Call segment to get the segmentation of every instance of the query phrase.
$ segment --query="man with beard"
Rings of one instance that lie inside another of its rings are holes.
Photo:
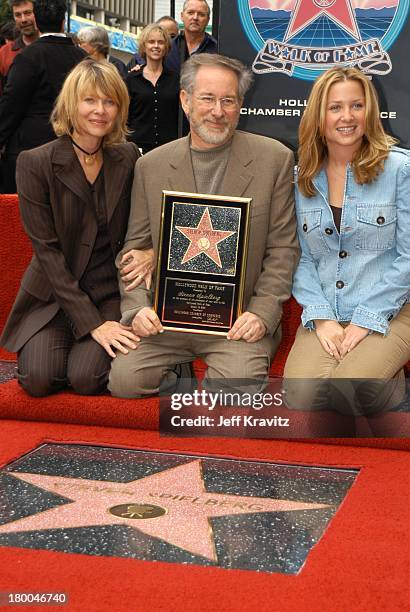
[[[198,54],[190,58],[184,65],[181,75],[181,102],[190,124],[190,135],[162,146],[137,161],[129,225],[122,253],[135,249],[157,248],[159,243],[162,190],[252,198],[247,269],[244,290],[244,312],[236,321],[226,337],[200,334],[165,331],[152,307],[152,293],[142,285],[133,289],[133,274],[123,274],[122,280],[131,283],[126,289],[121,281],[123,323],[131,325],[141,340],[138,348],[127,355],[120,354],[113,360],[109,387],[112,394],[121,397],[138,397],[157,393],[162,378],[170,373],[175,363],[188,364],[197,357],[204,359],[208,366],[205,382],[209,387],[213,379],[254,379],[262,386],[266,379],[270,361],[280,341],[280,322],[283,302],[290,296],[293,272],[298,260],[299,251],[296,233],[292,181],[294,160],[291,151],[275,140],[236,130],[244,97],[252,79],[250,71],[239,61],[218,55]],[[121,266],[121,252],[116,261]]]
[[[36,25],[33,8],[33,2],[25,0],[12,0],[10,4],[12,10],[14,22],[19,34],[15,40],[8,42],[5,46],[0,49],[0,93],[2,92],[6,79],[8,73],[15,56],[38,38],[38,32]]]

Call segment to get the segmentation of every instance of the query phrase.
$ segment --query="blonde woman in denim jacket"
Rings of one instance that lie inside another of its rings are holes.
[[[410,153],[393,145],[396,141],[385,133],[381,124],[377,97],[372,83],[359,70],[352,68],[333,68],[322,75],[314,84],[300,127],[299,163],[296,175],[296,206],[302,255],[294,279],[293,295],[303,308],[302,321],[285,367],[287,402],[290,407],[306,409],[332,408],[348,414],[368,414],[392,408],[403,399],[405,391],[404,366],[410,358]]]

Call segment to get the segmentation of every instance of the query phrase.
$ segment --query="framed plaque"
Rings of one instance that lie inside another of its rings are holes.
[[[242,311],[243,296],[248,244],[249,220],[251,199],[167,191],[163,191],[161,227],[157,264],[154,308],[164,328],[169,330],[226,335]]]

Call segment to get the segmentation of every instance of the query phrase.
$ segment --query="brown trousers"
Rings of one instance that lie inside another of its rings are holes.
[[[35,397],[47,396],[68,387],[76,393],[83,395],[93,395],[101,393],[106,390],[111,359],[105,350],[89,335],[79,340],[75,340],[72,330],[70,321],[64,313],[60,310],[54,318],[31,338],[27,342],[18,354],[18,370],[17,375],[19,382],[26,392]]]

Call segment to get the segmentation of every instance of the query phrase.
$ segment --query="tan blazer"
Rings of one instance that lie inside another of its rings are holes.
[[[62,308],[72,321],[75,336],[78,340],[104,321],[98,309],[87,294],[80,288],[79,283],[92,253],[98,229],[93,200],[78,159],[68,138],[64,136],[47,144],[20,154],[17,165],[17,177],[20,211],[24,227],[32,242],[34,255],[23,277],[19,291],[0,340],[1,344],[10,351],[17,351]],[[104,148],[104,175],[108,233],[114,257],[122,247],[127,224],[134,167],[139,154],[133,143]]]
[[[269,334],[273,334],[280,323],[283,302],[291,295],[292,277],[299,258],[299,248],[296,231],[293,190],[293,174],[294,158],[291,151],[275,140],[253,134],[237,131],[234,136],[220,195],[246,197],[252,197],[249,246],[244,299],[244,309],[259,315],[266,325]],[[157,247],[159,238],[162,195],[162,190],[197,192],[190,154],[190,141],[187,137],[162,146],[138,160],[135,171],[130,218],[123,253],[132,248]],[[129,322],[142,306],[152,305],[152,295],[141,286],[131,292],[121,291],[122,320]]]

